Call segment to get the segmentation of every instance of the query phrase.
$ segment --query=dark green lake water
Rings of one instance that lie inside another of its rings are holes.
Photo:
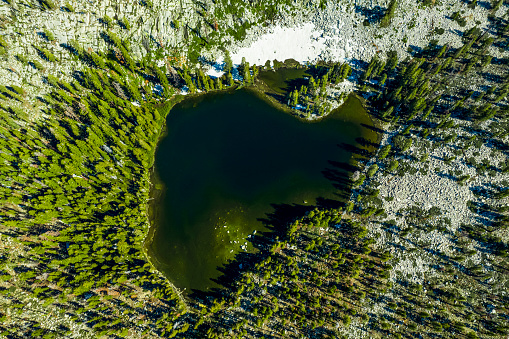
[[[248,237],[255,231],[267,231],[261,220],[274,211],[273,204],[298,204],[312,207],[317,198],[338,199],[336,184],[348,177],[338,171],[338,164],[349,162],[352,155],[345,144],[357,145],[356,138],[363,137],[372,141],[376,141],[376,133],[360,125],[372,123],[356,97],[350,97],[343,108],[318,122],[305,122],[278,110],[247,90],[239,90],[232,93],[210,94],[197,98],[189,99],[173,108],[167,118],[168,134],[158,145],[155,164],[157,174],[164,187],[156,208],[156,226],[147,248],[152,261],[177,287],[202,290],[217,286],[212,280],[220,275],[218,268],[240,251],[253,250]]]
[[[306,69],[285,68],[281,68],[276,71],[270,70],[260,72],[259,78],[264,82],[275,92],[282,95],[286,94],[288,90],[299,89],[301,85],[307,85],[307,81],[302,79],[305,77],[309,77],[310,75]]]

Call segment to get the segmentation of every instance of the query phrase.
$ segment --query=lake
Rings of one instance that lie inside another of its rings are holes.
[[[303,79],[306,77],[310,77],[311,76],[307,69],[301,68],[281,68],[276,71],[270,70],[261,71],[259,75],[259,79],[263,81],[274,93],[281,95],[285,95],[288,90],[299,89],[301,85],[307,85],[308,81]]]
[[[317,202],[337,204],[349,176],[343,170],[352,158],[352,146],[359,147],[359,137],[376,142],[376,133],[362,125],[372,125],[369,117],[356,97],[351,95],[343,106],[320,121],[305,122],[275,108],[250,91],[244,89],[225,93],[213,93],[188,99],[173,108],[167,118],[167,135],[161,140],[156,152],[155,169],[160,194],[155,207],[155,226],[146,245],[151,261],[175,286],[188,290],[205,290],[218,286],[213,280],[221,274],[217,269],[241,251],[251,251],[250,237],[256,232],[268,231],[263,222],[278,204],[290,204],[313,207]]]

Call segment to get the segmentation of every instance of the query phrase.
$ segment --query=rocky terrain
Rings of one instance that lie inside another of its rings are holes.
[[[0,160],[0,226],[0,336],[8,338],[29,337],[175,337],[184,338],[269,337],[273,338],[378,337],[502,338],[509,333],[507,291],[509,130],[507,108],[507,4],[503,1],[398,1],[392,16],[386,19],[392,1],[289,1],[269,2],[164,0],[82,2],[11,0],[0,3]],[[294,59],[331,75],[334,66],[348,64],[353,72],[336,85],[326,83],[325,97],[354,92],[363,97],[381,135],[380,144],[371,145],[372,152],[361,149],[352,178],[354,189],[349,201],[341,210],[311,210],[295,219],[282,221],[277,236],[258,235],[249,239],[260,249],[256,255],[247,253],[231,264],[234,280],[225,279],[223,291],[189,298],[180,293],[148,263],[142,244],[150,227],[147,211],[153,153],[167,113],[180,96],[247,85],[255,66],[274,60]],[[226,55],[230,55],[234,69],[227,69]]]

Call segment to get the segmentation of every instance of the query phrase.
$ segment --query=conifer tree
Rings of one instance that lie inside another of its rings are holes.
[[[378,159],[382,160],[386,158],[389,153],[391,149],[391,145],[389,144],[381,148],[378,155]]]
[[[248,62],[244,62],[242,67],[242,71],[243,81],[246,85],[247,84],[251,83],[251,76],[249,64]]]
[[[295,90],[292,92],[291,99],[291,106],[296,107],[298,103],[299,93],[297,90]]]
[[[397,169],[399,165],[399,162],[396,160],[391,160],[388,167],[388,171],[391,172]]]
[[[225,50],[225,54],[224,58],[225,66],[224,68],[225,72],[230,73],[232,72],[233,68],[233,63],[228,50]]]
[[[395,12],[397,5],[397,0],[391,0],[385,13],[380,23],[380,26],[383,27],[388,27],[390,24],[395,13]]]
[[[234,81],[233,77],[231,73],[228,73],[227,76],[227,82],[228,86],[232,86],[234,85]]]
[[[317,86],[313,76],[312,75],[309,79],[308,86],[308,92],[312,95],[314,95],[315,91]]]

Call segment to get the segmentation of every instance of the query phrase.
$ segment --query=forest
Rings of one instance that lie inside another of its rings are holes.
[[[47,71],[62,58],[50,50],[55,37],[51,31],[43,32],[47,45],[29,46],[38,58],[12,54],[9,36],[0,37],[0,56],[15,56],[18,67],[36,72],[48,87],[32,101],[27,87],[6,83],[0,84],[0,209],[0,335],[7,338],[33,337],[50,338],[73,337],[265,338],[418,337],[449,338],[500,338],[508,335],[508,267],[509,188],[508,59],[489,56],[489,47],[507,49],[509,24],[505,16],[490,16],[492,35],[473,27],[461,32],[462,45],[457,48],[432,42],[403,59],[395,51],[383,51],[359,66],[325,61],[309,66],[311,74],[299,88],[288,88],[281,102],[301,117],[326,116],[334,99],[329,92],[344,81],[356,81],[355,95],[362,97],[381,137],[379,144],[355,149],[358,156],[347,172],[351,180],[351,199],[339,209],[313,208],[299,215],[289,206],[280,206],[269,218],[273,231],[252,238],[257,253],[243,253],[225,267],[220,289],[183,296],[148,260],[142,245],[150,227],[148,208],[155,149],[172,106],[187,96],[256,85],[259,73],[275,67],[244,63],[235,68],[226,51],[223,77],[206,76],[206,69],[150,54],[142,58],[134,58],[132,42],[113,31],[114,19],[103,16],[105,50],[85,48],[76,40],[64,45],[66,53],[86,66],[66,77]],[[392,195],[381,196],[389,182],[434,174],[449,181],[452,189],[466,189],[473,197],[461,202],[474,221],[454,227],[446,206],[400,205]],[[401,273],[401,263],[407,259],[426,260],[427,277],[418,283]],[[58,5],[48,0],[33,5],[42,11],[52,11]],[[264,11],[270,24],[278,15],[268,7]],[[448,246],[435,246],[429,233],[441,238]],[[392,9],[382,19],[379,25],[390,25]],[[130,23],[120,18],[116,24],[122,29],[129,29]],[[74,8],[68,2],[61,11],[72,13]]]

